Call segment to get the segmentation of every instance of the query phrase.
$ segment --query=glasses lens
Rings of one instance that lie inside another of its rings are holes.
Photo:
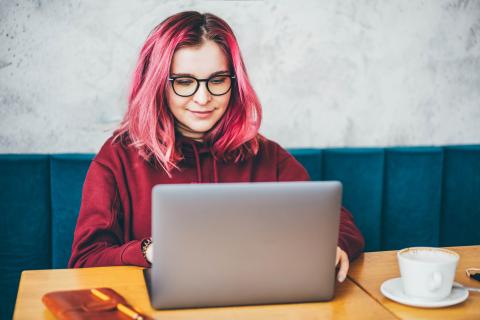
[[[193,95],[197,87],[197,82],[195,79],[188,77],[178,77],[180,78],[176,78],[173,82],[173,88],[175,92],[179,95],[184,96],[188,96]]]
[[[208,81],[208,88],[210,92],[214,95],[222,95],[228,92],[231,86],[231,82],[232,80],[230,76],[225,76],[219,75],[221,76],[216,76],[212,78]]]

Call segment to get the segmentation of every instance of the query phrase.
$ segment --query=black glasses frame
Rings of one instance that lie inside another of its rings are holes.
[[[198,90],[201,82],[205,82],[206,86],[207,89],[210,94],[214,96],[221,96],[227,94],[231,89],[233,85],[233,80],[236,78],[235,75],[225,74],[218,74],[220,75],[215,75],[210,77],[206,79],[198,79],[192,76],[181,76],[169,77],[168,79],[170,82],[173,90],[178,96],[185,97],[189,97],[194,95]],[[176,92],[174,85],[174,81],[180,78],[186,78],[191,79],[196,81],[196,87],[192,94],[188,95],[182,95]],[[232,81],[228,90],[221,94],[215,94],[210,90],[209,85],[209,81],[217,77],[227,77],[232,79]]]
[[[467,269],[466,270],[466,275],[472,279],[479,281],[480,281],[480,268],[469,268]]]

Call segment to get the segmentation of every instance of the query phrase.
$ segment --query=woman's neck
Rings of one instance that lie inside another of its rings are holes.
[[[204,133],[194,131],[189,128],[181,123],[177,121],[176,125],[176,129],[181,135],[185,137],[196,141],[203,142]]]

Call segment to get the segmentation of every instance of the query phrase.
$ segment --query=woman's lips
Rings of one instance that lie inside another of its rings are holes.
[[[203,119],[210,117],[213,113],[214,110],[204,111],[199,111],[187,110],[192,113],[195,117]]]

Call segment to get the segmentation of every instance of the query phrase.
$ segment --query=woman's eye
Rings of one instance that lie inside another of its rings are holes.
[[[192,84],[193,82],[193,80],[189,79],[177,79],[176,82],[176,84],[183,86],[187,86]]]
[[[213,84],[221,84],[225,82],[225,77],[218,77],[216,78],[212,78],[209,82]]]

